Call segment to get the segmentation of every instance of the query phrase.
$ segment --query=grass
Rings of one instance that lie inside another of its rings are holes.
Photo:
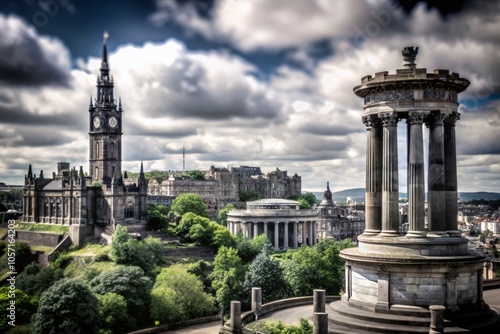
[[[77,250],[69,252],[68,255],[73,256],[85,256],[94,257],[103,253],[110,250],[110,246],[105,246],[97,244],[88,244],[83,247]]]
[[[64,234],[68,234],[69,232],[69,228],[68,226],[56,225],[47,224],[27,223],[19,223],[15,226],[17,230],[27,231],[46,232],[59,233]]]
[[[30,245],[31,250],[34,251],[41,251],[47,254],[51,252],[54,248],[52,247],[43,246],[35,245]]]
[[[113,269],[116,265],[114,262],[110,261],[95,262],[86,258],[79,258],[73,260],[64,271],[64,276],[74,278],[81,278],[88,282],[102,273]]]

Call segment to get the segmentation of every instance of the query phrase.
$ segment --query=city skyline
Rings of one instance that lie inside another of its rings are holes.
[[[402,68],[401,48],[408,45],[420,46],[416,65],[430,71],[439,68],[457,72],[472,83],[460,97],[461,120],[457,123],[458,191],[497,191],[500,187],[500,116],[498,110],[500,103],[500,1],[459,1],[458,8],[435,8],[418,1],[413,8],[391,1],[364,1],[353,4],[346,1],[273,1],[253,0],[185,1],[124,1],[117,7],[111,2],[57,0],[43,1],[4,1],[0,6],[0,53],[8,56],[0,58],[0,147],[0,182],[22,185],[29,163],[37,175],[42,168],[46,176],[56,169],[56,162],[65,161],[88,170],[89,98],[94,95],[104,31],[109,32],[108,49],[110,68],[115,81],[115,97],[121,97],[124,110],[123,169],[138,172],[141,159],[146,170],[182,170],[182,151],[186,148],[186,169],[207,169],[211,166],[241,165],[262,166],[264,173],[278,168],[302,175],[303,191],[323,191],[328,180],[333,191],[364,187],[366,130],[361,120],[364,102],[351,91],[365,75]],[[406,137],[399,135],[401,192],[405,192]]]

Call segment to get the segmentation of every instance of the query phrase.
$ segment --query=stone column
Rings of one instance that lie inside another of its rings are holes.
[[[367,128],[366,168],[366,182],[365,205],[365,217],[366,226],[363,234],[368,236],[380,233],[382,226],[382,140],[382,130],[380,118],[376,115],[371,115],[363,117],[363,121]]]
[[[302,244],[305,245],[307,244],[306,239],[307,241],[306,236],[306,222],[304,222],[306,221],[302,222]]]
[[[399,236],[399,196],[398,173],[398,159],[397,136],[397,126],[398,118],[396,113],[386,113],[380,115],[383,126],[383,151],[382,186],[382,229],[381,236]]]
[[[264,222],[263,225],[264,233],[266,236],[266,240],[268,236],[268,225],[267,227],[268,222]]]
[[[230,310],[230,326],[231,330],[236,331],[241,331],[242,327],[241,314],[241,305],[239,301],[231,301]]]
[[[313,334],[327,334],[328,332],[328,313],[314,313],[313,316]]]
[[[389,285],[390,279],[389,272],[385,269],[387,268],[381,267],[378,273],[378,283],[377,281],[378,289],[378,300],[376,305],[374,306],[377,311],[387,312],[389,310],[390,302],[390,292]]]
[[[428,180],[428,231],[434,235],[441,236],[447,236],[446,229],[445,193],[444,188],[445,184],[444,155],[444,141],[443,120],[446,115],[438,111],[435,111],[430,113],[427,119],[427,124],[429,128],[429,137]]]
[[[293,222],[293,248],[296,249],[298,248],[298,222]]]
[[[317,223],[314,221],[311,222],[312,226],[312,230],[313,238],[312,245],[316,244],[317,236]]]
[[[429,333],[431,334],[435,334],[444,333],[445,324],[444,321],[444,312],[446,309],[446,307],[439,305],[431,305],[429,308],[431,316],[430,328]]]
[[[275,249],[279,249],[279,222],[275,222],[274,229],[274,247]]]
[[[409,133],[408,136],[409,141],[408,162],[408,195],[409,199],[408,214],[409,227],[407,237],[426,237],[425,226],[425,209],[424,205],[425,201],[424,159],[422,126],[424,118],[424,114],[416,112],[410,112],[408,116]]]
[[[447,285],[446,294],[446,304],[448,309],[452,311],[454,311],[459,310],[458,303],[457,285],[457,281],[458,273],[454,272],[451,272],[446,274]]]
[[[288,221],[285,221],[284,224],[284,230],[283,245],[283,249],[285,249],[285,250],[289,248],[289,244],[288,229]]]
[[[308,225],[309,225],[309,240],[308,244],[309,246],[313,246],[314,242],[313,244],[313,228],[312,224],[313,224],[311,220]]]
[[[324,313],[325,311],[326,297],[326,291],[321,289],[314,289],[313,292],[313,313]]]
[[[449,236],[454,237],[460,237],[461,233],[458,229],[458,220],[457,222],[458,208],[457,181],[457,168],[456,149],[455,124],[458,119],[460,114],[458,112],[454,112],[446,118],[444,122],[444,151],[445,173],[445,201],[446,231]]]
[[[262,309],[262,291],[260,287],[252,287],[251,306],[252,311],[258,315],[259,315]]]
[[[257,237],[258,235],[258,222],[254,222],[253,225],[253,238]]]

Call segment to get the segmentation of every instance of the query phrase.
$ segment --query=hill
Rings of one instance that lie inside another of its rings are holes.
[[[346,201],[346,197],[354,197],[357,202],[364,202],[365,194],[365,188],[352,188],[350,189],[346,189],[341,191],[333,192],[332,197],[334,201]],[[465,202],[473,200],[500,200],[500,193],[494,192],[459,192],[458,195],[460,201]],[[313,192],[318,199],[322,200],[323,196],[323,192]],[[400,193],[400,198],[407,198],[407,193]]]

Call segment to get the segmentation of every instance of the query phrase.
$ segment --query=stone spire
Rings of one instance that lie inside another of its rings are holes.
[[[415,60],[418,53],[418,47],[411,46],[403,47],[402,54],[404,62],[403,66],[406,68],[411,69],[415,69],[416,67]]]
[[[109,74],[110,73],[107,52],[107,39],[109,36],[105,31],[104,36],[102,54],[101,65],[100,70],[100,74],[97,81],[97,101],[96,101],[98,105],[114,105],[113,90],[113,81]]]
[[[322,201],[320,205],[323,206],[333,206],[334,204],[332,198],[332,193],[329,186],[329,182],[327,182],[327,188],[325,192],[324,191],[324,196]]]

